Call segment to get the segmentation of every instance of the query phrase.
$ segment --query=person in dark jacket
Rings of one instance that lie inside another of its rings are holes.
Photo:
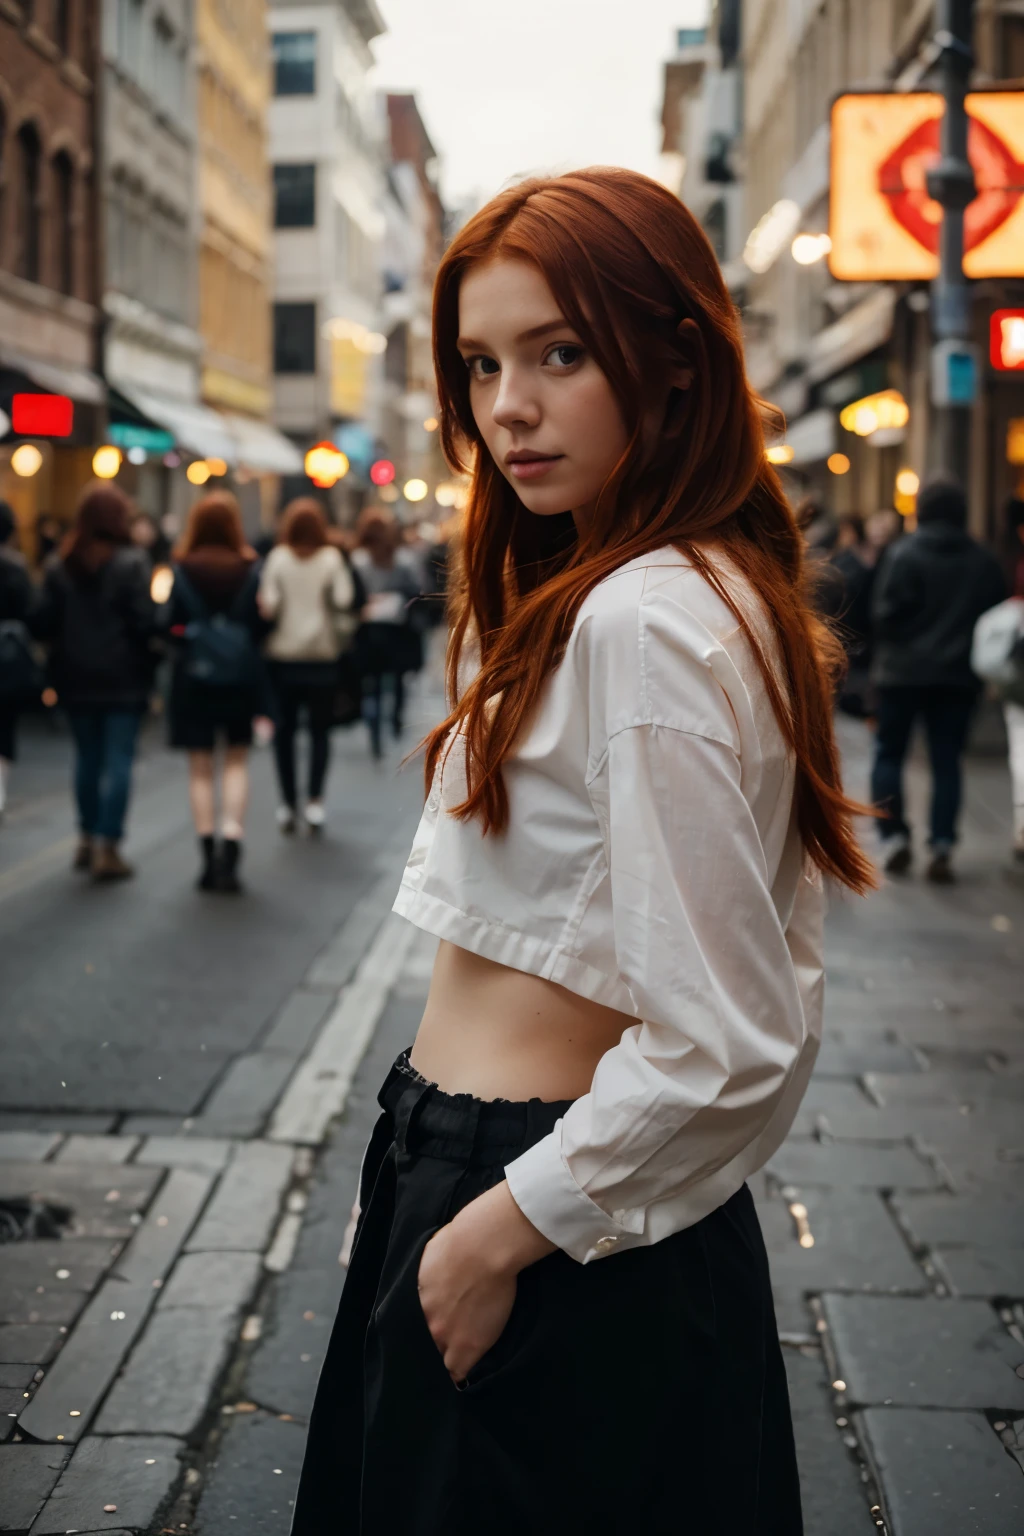
[[[175,551],[174,580],[164,617],[169,632],[178,643],[172,669],[169,705],[170,746],[188,752],[189,798],[202,858],[197,885],[203,890],[237,893],[249,786],[248,756],[253,739],[254,717],[266,715],[268,707],[257,641],[266,630],[257,607],[260,565],[255,551],[246,544],[238,502],[231,493],[219,489],[204,496],[192,506],[182,539]],[[214,673],[204,678],[198,649],[211,620],[233,652],[221,664],[244,675],[242,682]],[[221,778],[221,842],[217,844],[215,750],[223,743]]]
[[[29,613],[33,594],[32,584],[24,558],[15,546],[16,522],[13,511],[7,502],[0,501],[0,624],[23,625]],[[8,672],[8,678],[0,677],[0,818],[5,810],[10,771],[17,754],[16,730],[18,713],[23,702],[14,678]]]
[[[937,478],[921,489],[917,506],[918,530],[889,548],[879,568],[873,594],[874,639],[872,677],[877,689],[878,717],[871,797],[883,816],[879,824],[887,872],[906,873],[912,861],[911,830],[903,812],[902,769],[915,721],[920,717],[926,728],[933,783],[928,878],[942,884],[953,880],[951,859],[961,798],[961,761],[980,684],[970,668],[971,643],[976,619],[1004,597],[1004,581],[997,559],[966,533],[966,498],[957,483]]]
[[[130,541],[131,502],[117,486],[95,483],[83,493],[71,531],[46,568],[41,596],[30,620],[36,637],[50,642],[51,679],[75,740],[75,789],[81,838],[72,865],[101,881],[123,879],[135,873],[119,852],[130,793],[137,734],[148,702],[155,660],[151,647],[158,615],[150,597],[148,564]]]

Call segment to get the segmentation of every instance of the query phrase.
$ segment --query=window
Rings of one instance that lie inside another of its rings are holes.
[[[273,166],[274,196],[274,225],[278,228],[312,227],[315,223],[315,164],[281,164]]]
[[[154,29],[154,93],[161,108],[171,117],[180,117],[184,104],[184,55],[173,32],[163,20],[157,20]]]
[[[272,40],[272,49],[274,72],[274,95],[306,95],[315,93],[316,34],[312,32],[295,32],[291,33],[274,33]]]
[[[74,290],[74,170],[69,156],[62,152],[56,156],[53,163],[55,190],[56,216],[55,224],[56,246],[56,268],[57,282],[60,292],[71,295]]]
[[[39,136],[34,126],[30,123],[23,126],[18,135],[20,158],[21,227],[22,231],[21,262],[21,276],[38,283],[40,274],[41,237],[40,176],[41,153]]]
[[[311,374],[316,372],[316,305],[311,302],[275,303],[274,308],[274,372],[281,374]]]
[[[72,0],[55,0],[55,38],[61,53],[65,56],[69,56],[73,53],[72,40]]]
[[[117,0],[116,54],[119,64],[130,74],[138,79],[142,61],[142,6],[139,0]]]

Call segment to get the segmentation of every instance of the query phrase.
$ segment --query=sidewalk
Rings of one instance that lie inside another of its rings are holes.
[[[306,1420],[343,1276],[337,1260],[380,1078],[416,1029],[429,976],[433,943],[387,914],[408,836],[402,827],[374,886],[309,969],[256,1048],[237,1057],[200,1120],[121,1126],[116,1135],[54,1123],[0,1134],[0,1198],[31,1192],[75,1212],[63,1239],[0,1246],[0,1388],[9,1441],[0,1447],[0,1531],[49,1536],[64,1532],[287,1533]],[[1004,875],[1009,816],[1005,769],[972,763],[958,886],[939,890],[914,877],[863,902],[837,902],[829,918],[826,1044],[792,1136],[754,1187],[770,1252],[794,1405],[809,1536],[1018,1536],[1024,1524],[1024,992],[1021,983],[1024,884]],[[863,794],[865,737],[844,729],[850,785]]]

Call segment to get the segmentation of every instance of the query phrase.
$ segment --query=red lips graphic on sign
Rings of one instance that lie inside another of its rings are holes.
[[[879,168],[878,185],[899,224],[931,254],[938,253],[942,207],[928,196],[926,170],[938,160],[940,152],[940,116],[935,116],[914,128]],[[978,194],[964,212],[964,253],[981,244],[1010,217],[1024,193],[1024,165],[1017,161],[1005,144],[987,125],[972,117],[968,126],[968,156],[975,172]]]

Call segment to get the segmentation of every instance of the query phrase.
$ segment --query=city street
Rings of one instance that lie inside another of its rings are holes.
[[[338,1260],[379,1080],[414,1031],[429,977],[432,943],[387,913],[420,800],[416,768],[396,777],[397,751],[377,770],[359,732],[340,736],[328,835],[320,842],[283,840],[272,826],[270,760],[258,755],[244,898],[198,896],[179,765],[153,736],[143,760],[129,845],[140,877],[117,889],[82,887],[66,870],[71,822],[64,790],[66,743],[33,730],[0,849],[0,941],[5,957],[6,1069],[0,1139],[0,1199],[35,1195],[54,1208],[59,1235],[0,1247],[0,1363],[6,1443],[0,1446],[2,1532],[286,1533],[309,1407],[343,1275]],[[1024,1514],[1024,1200],[1020,1188],[1024,1078],[1019,958],[1024,887],[1005,871],[1009,790],[998,759],[971,762],[960,885],[939,891],[914,878],[831,912],[826,1044],[794,1133],[755,1187],[771,1258],[799,1442],[807,1536],[851,1536],[885,1528],[894,1536],[1011,1536]],[[850,783],[863,785],[865,736],[844,727]],[[413,724],[425,724],[437,702],[425,699]]]

